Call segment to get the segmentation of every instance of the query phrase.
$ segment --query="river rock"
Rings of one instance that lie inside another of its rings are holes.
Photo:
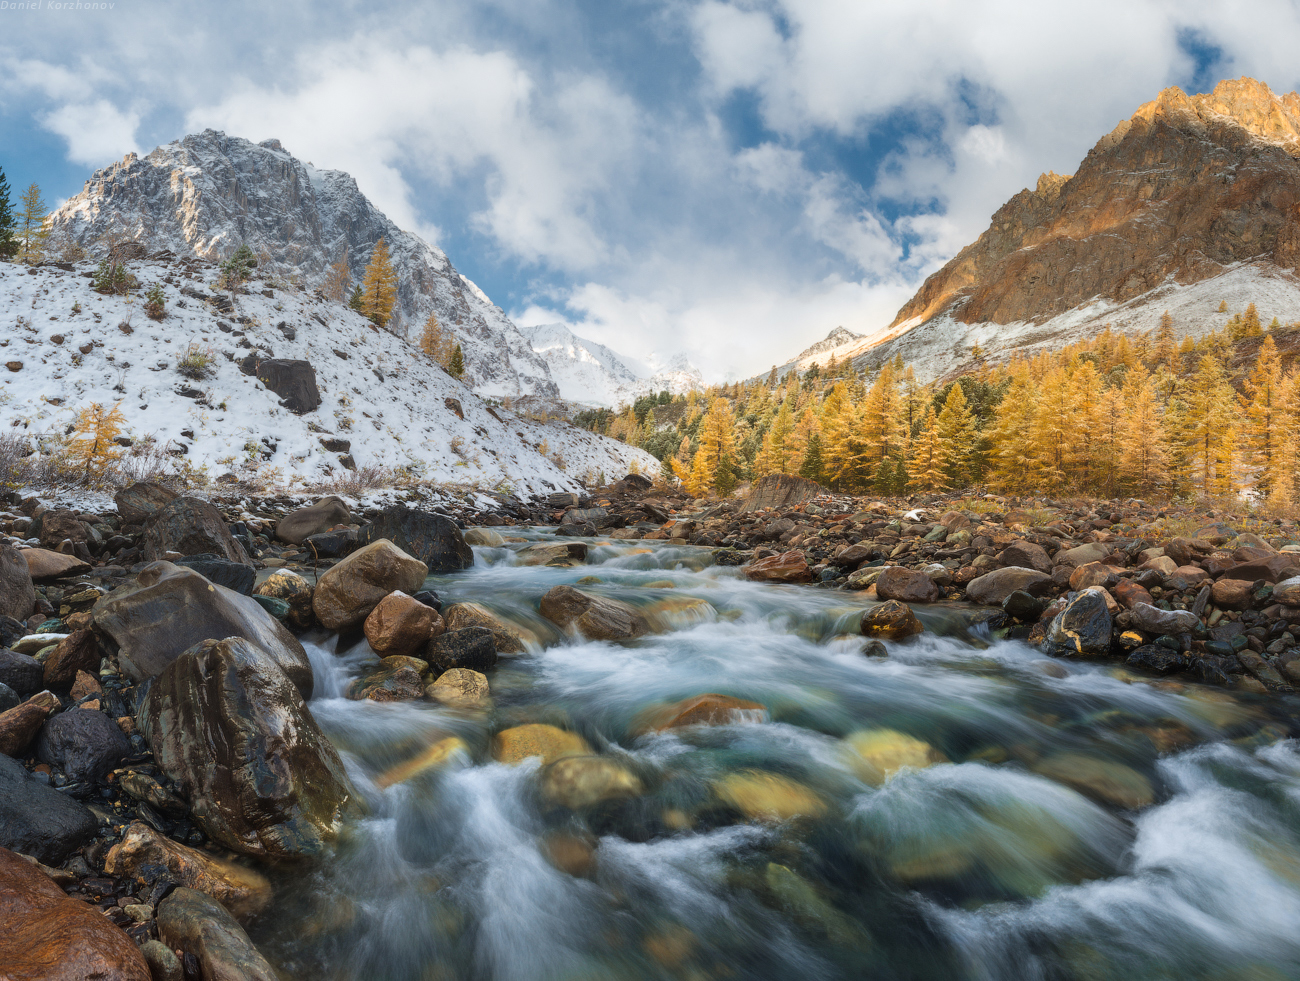
[[[280,568],[274,572],[261,583],[256,585],[253,591],[253,595],[283,600],[289,605],[289,612],[284,622],[291,628],[298,631],[306,631],[316,624],[312,603],[314,592],[314,586],[299,574]]]
[[[42,545],[56,551],[62,542],[85,543],[89,537],[84,525],[80,520],[76,511],[65,509],[49,510],[39,516],[39,538]]]
[[[551,725],[534,723],[505,729],[495,735],[492,744],[492,755],[499,763],[518,764],[531,757],[540,757],[543,765],[551,763],[563,757],[592,755],[591,747],[580,735],[563,730]]]
[[[465,542],[471,546],[490,547],[504,547],[506,541],[499,533],[485,527],[474,527],[466,530],[463,535]]]
[[[1142,774],[1122,764],[1082,753],[1062,752],[1043,759],[1033,766],[1034,771],[1047,778],[1071,787],[1087,796],[1125,809],[1135,809],[1147,806],[1154,802],[1154,792],[1149,780]]]
[[[1116,569],[1101,562],[1090,562],[1076,567],[1069,577],[1069,587],[1073,590],[1079,590],[1094,586],[1111,586],[1117,581]]]
[[[443,609],[442,616],[449,631],[462,629],[473,626],[484,627],[492,632],[496,649],[499,653],[514,654],[525,652],[526,648],[518,629],[508,624],[497,615],[480,604],[467,602],[454,604]]]
[[[384,597],[364,621],[364,633],[372,649],[382,657],[393,655],[410,655],[423,650],[431,636],[442,633],[446,628],[439,613],[403,592],[395,591]]]
[[[1007,567],[991,571],[970,581],[966,587],[967,598],[975,603],[1000,606],[1012,592],[1025,591],[1033,595],[1045,585],[1051,583],[1051,576],[1041,571],[1023,567]]]
[[[1055,555],[1055,564],[1067,566],[1072,569],[1091,562],[1101,562],[1112,552],[1111,546],[1101,543],[1089,543],[1068,549],[1063,549]]]
[[[92,630],[82,629],[73,632],[60,641],[54,651],[46,658],[43,675],[43,683],[46,687],[56,689],[68,689],[75,680],[79,671],[98,672],[101,659],[98,642]]]
[[[695,725],[719,725],[764,722],[768,717],[766,707],[760,703],[715,693],[706,693],[682,700],[676,703],[660,706],[643,713],[636,728],[637,732],[660,731]]]
[[[1077,595],[1054,620],[1048,632],[1047,651],[1062,656],[1072,654],[1103,654],[1109,650],[1112,625],[1112,619],[1105,591],[1099,587],[1090,587]]]
[[[1165,611],[1146,603],[1138,603],[1130,609],[1130,621],[1132,626],[1146,633],[1175,635],[1193,632],[1200,624],[1200,619],[1193,612],[1186,610]]]
[[[845,744],[851,754],[850,761],[854,770],[863,781],[873,786],[878,786],[903,767],[925,768],[935,763],[946,762],[946,757],[927,743],[895,730],[886,729],[856,732],[846,737]]]
[[[174,500],[152,513],[145,521],[141,551],[147,561],[163,560],[168,552],[177,552],[183,555],[215,554],[232,562],[251,565],[251,560],[241,543],[235,539],[220,512],[210,503],[194,498],[182,497]]]
[[[477,708],[485,705],[490,693],[488,680],[484,674],[470,669],[462,668],[452,668],[439,675],[436,680],[427,687],[425,692],[428,697],[450,707]]]
[[[6,848],[0,848],[0,921],[6,926],[0,933],[0,977],[12,981],[151,981],[149,966],[131,938],[93,905],[71,898],[41,870]]]
[[[1239,579],[1251,582],[1262,580],[1271,583],[1283,581],[1296,572],[1295,555],[1287,553],[1277,554],[1240,563],[1226,570],[1223,574],[1224,579]]]
[[[541,598],[540,614],[566,631],[576,632],[586,639],[616,641],[633,639],[649,632],[649,624],[639,612],[625,603],[584,593],[570,586],[555,586]]]
[[[426,564],[431,575],[457,571],[471,567],[474,563],[473,552],[454,522],[444,515],[414,510],[398,505],[387,509],[360,530],[359,541],[364,546],[385,538],[405,552]]]
[[[99,823],[93,812],[71,797],[38,780],[17,761],[0,754],[0,846],[34,857],[47,865],[60,866],[68,855],[93,837]]]
[[[144,957],[149,966],[153,981],[185,981],[185,975],[181,959],[166,945],[157,940],[149,939],[140,945],[140,952]]]
[[[242,638],[231,638],[218,642],[206,642],[180,655],[158,676],[142,701],[136,719],[161,769],[184,788],[194,820],[216,841],[233,850],[267,859],[319,855],[337,835],[343,819],[360,801],[334,748],[322,734],[298,690],[272,657]]]
[[[43,686],[44,665],[29,655],[20,654],[7,649],[0,649],[0,681],[21,696],[27,696],[40,690]]]
[[[519,564],[525,566],[545,566],[564,567],[585,563],[589,548],[585,542],[568,542],[566,543],[537,543],[523,546],[516,553]]]
[[[428,670],[428,662],[416,658],[397,655],[383,658],[375,669],[354,680],[349,686],[347,694],[350,699],[386,702],[414,700],[423,697],[425,690],[424,676]]]
[[[1282,580],[1274,586],[1272,599],[1276,602],[1289,607],[1300,607],[1300,575]]]
[[[437,740],[416,755],[393,766],[375,778],[375,786],[381,789],[407,781],[421,774],[442,768],[454,760],[469,762],[472,757],[468,746],[460,737],[448,736]]]
[[[164,561],[148,565],[138,575],[135,583],[121,587],[99,601],[92,612],[95,626],[113,638],[119,646],[118,660],[126,674],[138,682],[154,676],[168,666],[180,653],[206,639],[243,638],[271,657],[307,698],[311,695],[313,679],[311,666],[303,646],[291,633],[253,599],[211,583],[194,571]]]
[[[480,672],[489,670],[497,664],[498,655],[493,634],[487,627],[472,626],[457,630],[447,631],[431,638],[426,646],[425,655],[429,663],[443,673],[456,668],[464,668]]]
[[[802,553],[796,550],[791,550],[786,552],[753,561],[744,567],[743,571],[747,578],[755,581],[783,583],[806,583],[812,581],[812,574]]]
[[[270,902],[273,890],[269,881],[259,872],[176,842],[160,834],[144,822],[137,820],[129,825],[121,841],[110,849],[105,860],[105,873],[121,877],[138,877],[150,865],[163,867],[178,884],[201,892],[217,900],[238,920],[245,921],[261,912]]]
[[[1045,573],[1050,573],[1052,568],[1052,560],[1044,548],[1033,542],[1019,540],[1012,543],[1005,548],[999,556],[999,560],[1004,567],[1029,569]]]
[[[896,640],[900,640],[923,632],[924,628],[909,606],[896,600],[890,600],[862,614],[860,631],[864,636]]]
[[[1211,599],[1215,605],[1223,609],[1243,610],[1249,608],[1252,602],[1252,582],[1238,579],[1218,579],[1211,588]]]
[[[6,711],[19,705],[22,699],[12,688],[0,681],[0,712]]]
[[[200,962],[202,981],[279,981],[279,977],[253,944],[244,930],[226,909],[213,898],[195,889],[180,887],[171,892],[157,907],[157,921],[160,938],[171,947],[194,953]]]
[[[1120,579],[1113,588],[1112,592],[1120,605],[1127,609],[1132,609],[1139,604],[1154,605],[1154,601],[1147,589],[1138,583],[1130,579]]]
[[[1176,574],[1179,567],[1173,559],[1168,556],[1159,556],[1149,559],[1139,567],[1143,570],[1148,570],[1159,573],[1162,577],[1169,578]]]
[[[644,786],[639,778],[620,763],[607,757],[593,756],[568,756],[544,766],[540,776],[541,796],[550,803],[575,810],[593,806],[606,801],[635,797],[644,793]]]
[[[215,554],[192,555],[178,560],[174,563],[179,567],[192,569],[213,583],[224,587],[242,595],[252,595],[256,574],[251,565],[231,561]]]
[[[390,592],[399,591],[410,594],[418,591],[429,572],[427,565],[386,539],[379,539],[362,547],[326,571],[318,580],[313,597],[313,610],[320,623],[327,628],[334,630],[361,623]]]
[[[877,594],[881,599],[899,601],[905,603],[931,603],[939,599],[941,594],[939,589],[932,579],[926,573],[895,566],[891,566],[884,569],[875,582]]]
[[[34,581],[42,581],[86,574],[91,568],[90,564],[75,556],[42,548],[23,549],[18,553],[26,563],[31,577]]]
[[[826,804],[816,793],[804,785],[786,777],[763,771],[749,770],[729,774],[713,785],[714,792],[721,800],[734,807],[748,819],[768,823],[776,823],[799,817],[816,817],[826,812]]]
[[[71,781],[94,784],[132,753],[130,744],[118,724],[99,711],[78,708],[60,713],[47,720],[36,739],[35,754],[38,759],[64,772]]]
[[[300,544],[309,537],[328,531],[336,525],[351,523],[352,517],[346,503],[339,497],[331,496],[292,511],[277,522],[274,532],[276,537],[282,541],[292,544]]]
[[[51,712],[59,710],[59,699],[53,693],[46,691],[33,696],[15,707],[0,713],[0,753],[9,756],[19,756],[36,737]]]
[[[179,496],[173,491],[156,483],[146,482],[138,482],[116,494],[114,499],[117,511],[124,525],[142,525],[151,514],[175,500]]]
[[[1125,662],[1129,667],[1142,668],[1163,675],[1187,667],[1187,660],[1183,655],[1160,645],[1148,644],[1137,648],[1128,655]]]
[[[33,582],[26,563],[17,549],[6,543],[0,543],[0,616],[12,617],[21,621],[31,616],[35,606],[36,596]]]

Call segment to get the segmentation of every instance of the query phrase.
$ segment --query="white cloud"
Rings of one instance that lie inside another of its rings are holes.
[[[102,99],[90,103],[66,104],[42,117],[41,122],[45,128],[63,137],[68,143],[68,159],[96,168],[132,152],[137,153],[136,132],[140,123],[139,113],[132,111],[122,112],[106,100]]]

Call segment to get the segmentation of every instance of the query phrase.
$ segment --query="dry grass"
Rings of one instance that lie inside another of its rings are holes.
[[[167,454],[164,447],[151,440],[140,441],[109,459],[103,469],[89,470],[73,461],[62,442],[47,437],[45,452],[35,452],[39,440],[29,436],[3,433],[0,437],[0,486],[110,491],[140,481],[150,481],[179,490],[204,483],[204,473]]]

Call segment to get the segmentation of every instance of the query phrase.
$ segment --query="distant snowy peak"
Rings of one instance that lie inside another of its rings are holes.
[[[623,383],[635,383],[640,376],[629,364],[630,360],[603,345],[578,336],[563,322],[520,328],[530,342],[534,351],[544,356],[559,354],[555,361],[563,367],[567,361],[597,365],[604,369],[614,378]]]
[[[400,284],[392,331],[414,341],[430,313],[461,343],[466,363],[466,379],[476,391],[489,395],[558,394],[546,365],[503,311],[453,267],[445,254],[413,233],[401,230],[362,194],[354,178],[344,172],[320,169],[294,158],[276,139],[256,143],[210,130],[159,147],[142,159],[133,154],[95,173],[81,191],[52,216],[56,232],[97,251],[109,237],[133,238],[152,250],[165,249],[219,260],[242,244],[267,257],[275,274],[318,285],[329,266],[345,256],[354,282],[358,284],[380,238],[388,245]]]
[[[814,343],[800,353],[795,360],[801,362],[821,355],[830,353],[840,348],[845,348],[862,339],[863,335],[857,334],[839,326],[834,329],[822,340]]]
[[[704,386],[702,376],[683,354],[678,354],[662,359],[651,356],[648,371],[640,363],[605,346],[576,335],[566,323],[551,323],[521,329],[530,342],[535,353],[544,359],[559,389],[561,398],[569,402],[614,408],[631,403],[643,395],[667,390],[674,394],[682,394]]]

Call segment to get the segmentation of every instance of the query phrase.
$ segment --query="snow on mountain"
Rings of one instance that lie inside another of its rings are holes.
[[[544,358],[563,400],[589,406],[617,407],[631,403],[641,396],[666,390],[675,395],[704,387],[702,375],[682,354],[675,355],[661,363],[652,358],[648,367],[605,346],[578,336],[564,323],[553,323],[521,329],[536,352]]]
[[[284,278],[295,276],[308,285],[320,284],[328,267],[346,254],[354,282],[359,283],[376,243],[384,237],[400,280],[399,296],[391,331],[416,340],[430,312],[461,342],[466,362],[466,381],[483,395],[558,394],[545,364],[511,320],[476,286],[457,271],[442,251],[398,227],[365,198],[350,174],[321,169],[296,159],[275,139],[256,144],[209,129],[155,149],[143,159],[133,154],[93,175],[81,193],[67,201],[51,218],[57,237],[67,237],[95,251],[111,238],[136,239],[150,251],[165,249],[220,260],[243,243],[269,257],[272,271]]]
[[[705,386],[703,375],[688,359],[684,354],[679,353],[663,359],[652,355],[650,359],[650,368],[654,373],[639,382],[634,393],[636,397],[666,390],[675,395],[686,394],[694,390],[702,390]]]
[[[160,322],[146,318],[137,296],[105,296],[91,290],[91,261],[61,268],[0,263],[0,320],[7,325],[0,344],[0,432],[27,437],[35,448],[65,436],[78,410],[92,403],[121,406],[133,451],[151,444],[192,467],[206,467],[211,480],[228,473],[284,486],[342,475],[346,466],[380,467],[436,481],[525,494],[577,489],[580,477],[619,477],[634,466],[652,473],[659,464],[648,453],[566,424],[540,424],[490,406],[399,338],[377,328],[349,308],[270,279],[253,282],[229,304],[209,289],[218,272],[210,262],[162,257],[128,264],[143,287],[161,283],[168,313]],[[264,357],[305,361],[313,365],[320,406],[298,415],[291,411],[250,370]],[[181,374],[179,362],[189,353],[195,362],[209,362],[205,377],[194,379]]]

